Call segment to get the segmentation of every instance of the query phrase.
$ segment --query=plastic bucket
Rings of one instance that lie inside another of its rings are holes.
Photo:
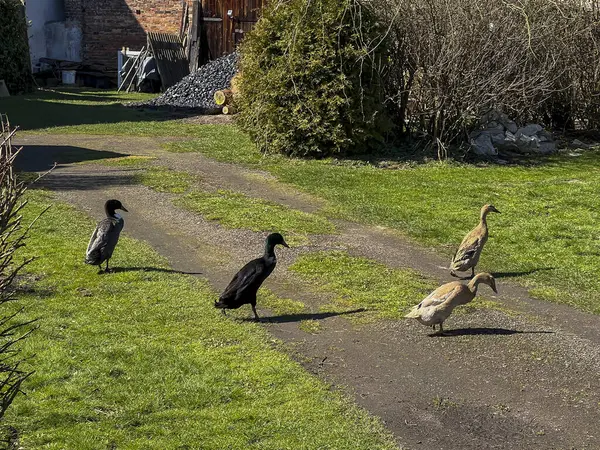
[[[76,71],[74,70],[66,70],[62,71],[62,83],[65,84],[75,84],[76,78]]]

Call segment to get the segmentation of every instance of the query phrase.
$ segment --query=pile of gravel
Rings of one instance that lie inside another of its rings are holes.
[[[218,90],[226,89],[230,87],[230,81],[236,73],[237,59],[237,53],[231,54],[211,61],[200,67],[196,72],[192,73],[184,78],[178,83],[172,86],[159,96],[149,101],[144,102],[143,106],[187,108],[210,110],[218,107],[214,101],[214,93]]]

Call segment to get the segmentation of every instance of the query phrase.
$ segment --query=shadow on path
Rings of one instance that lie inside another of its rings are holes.
[[[153,272],[172,273],[176,274],[197,275],[201,275],[203,272],[187,272],[169,269],[160,268],[152,267],[116,267],[111,269],[112,273],[131,272],[135,271],[146,272]]]
[[[59,165],[66,164],[127,156],[129,154],[103,150],[93,150],[88,148],[65,145],[22,145],[23,148],[15,160],[15,166],[18,170],[35,172],[46,171],[53,167],[55,163]]]
[[[526,334],[554,334],[554,331],[523,331],[492,327],[491,328],[485,327],[479,327],[477,328],[464,328],[448,330],[444,330],[443,334],[437,333],[428,334],[431,337],[446,337],[461,336],[484,335],[503,335]]]
[[[360,308],[350,311],[334,312],[312,313],[286,314],[262,318],[263,322],[278,323],[283,323],[298,322],[306,320],[321,320],[332,317],[358,313],[366,311],[366,308]],[[254,318],[245,318],[244,321],[254,321]]]
[[[493,272],[492,275],[495,278],[504,278],[524,276],[533,274],[537,272],[554,270],[556,267],[546,267],[542,268],[538,268],[526,271],[504,272]]]

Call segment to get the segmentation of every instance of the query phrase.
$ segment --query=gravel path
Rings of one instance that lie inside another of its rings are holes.
[[[299,316],[273,316],[266,325],[275,337],[281,338],[307,369],[346,389],[360,404],[383,419],[405,449],[600,449],[600,318],[564,306],[529,299],[524,288],[499,280],[499,299],[517,313],[508,315],[494,310],[480,310],[454,318],[447,323],[448,337],[428,337],[428,331],[414,321],[382,321],[358,327],[338,316],[318,313],[318,307],[328,299],[286,270],[298,255],[307,251],[344,248],[354,254],[366,256],[395,267],[412,267],[442,282],[449,280],[445,259],[412,244],[391,230],[350,223],[339,223],[340,235],[312,236],[308,245],[280,252],[280,264],[266,286],[279,295],[305,302],[311,313]],[[132,182],[131,169],[108,168],[95,165],[63,165],[44,181],[62,198],[98,218],[102,216],[102,204],[107,197],[119,197],[131,211],[126,217],[125,233],[147,241],[170,260],[175,269],[202,273],[220,292],[240,264],[261,253],[264,234],[241,230],[228,230],[173,206],[170,194],[160,194]],[[206,189],[233,189],[310,212],[321,206],[323,202],[279,183],[266,174],[210,160],[197,154],[173,154],[162,151],[154,139],[114,137],[31,135],[19,139],[26,147],[20,164],[39,171],[65,153],[82,155],[79,159],[92,159],[97,151],[157,155],[160,164],[200,174]],[[312,335],[299,330],[298,321],[306,317],[321,321],[322,332]]]

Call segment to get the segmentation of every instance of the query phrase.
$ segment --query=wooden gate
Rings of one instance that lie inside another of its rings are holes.
[[[203,25],[206,31],[209,51],[209,59],[214,59],[233,52],[237,44],[243,39],[244,33],[249,32],[258,19],[259,15],[264,3],[263,0],[202,0]]]

